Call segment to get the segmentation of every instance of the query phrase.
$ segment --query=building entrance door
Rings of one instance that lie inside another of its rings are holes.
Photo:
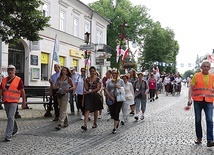
[[[8,65],[12,64],[13,65],[16,67],[16,75],[20,77],[22,80],[24,84],[24,70],[25,62],[24,57],[25,59],[25,53],[23,44],[20,42],[15,44],[11,44],[9,45],[8,54]]]

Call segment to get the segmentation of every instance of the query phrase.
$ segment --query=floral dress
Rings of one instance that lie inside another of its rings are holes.
[[[85,94],[84,97],[84,105],[85,111],[89,111],[93,112],[94,111],[103,109],[103,104],[101,96],[96,92],[92,92],[94,93]],[[92,82],[94,83],[90,83],[90,78],[89,76],[86,80],[86,84],[87,84],[89,89],[93,90],[97,88],[98,83],[100,83],[100,79],[98,77]]]

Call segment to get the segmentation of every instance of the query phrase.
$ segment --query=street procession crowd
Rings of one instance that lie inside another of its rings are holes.
[[[53,121],[57,121],[55,128],[55,130],[61,130],[61,129],[69,126],[67,111],[68,103],[70,104],[70,115],[74,115],[74,102],[76,102],[76,109],[82,114],[81,117],[83,124],[80,128],[86,132],[88,128],[88,123],[93,113],[93,124],[92,128],[98,128],[98,119],[102,119],[102,113],[105,103],[110,118],[114,120],[112,134],[116,134],[119,124],[124,125],[128,119],[128,115],[132,115],[134,121],[143,120],[146,109],[147,100],[154,103],[158,98],[158,93],[165,93],[167,97],[168,95],[179,96],[181,91],[182,84],[182,79],[179,73],[172,75],[174,74],[159,73],[158,67],[154,68],[147,76],[142,72],[136,72],[133,68],[126,74],[120,75],[119,69],[108,70],[102,79],[94,66],[90,66],[88,77],[86,68],[81,68],[80,73],[76,72],[75,68],[61,67],[55,63],[54,68],[55,72],[49,80],[50,84],[50,94],[53,98],[55,117]],[[209,147],[214,146],[213,137],[213,103],[213,95],[214,79],[212,74],[209,74],[210,64],[208,61],[204,61],[201,66],[202,72],[191,75],[187,82],[187,87],[189,87],[188,106],[190,106],[194,100],[195,122],[197,139],[194,144],[201,144],[202,140],[201,114],[202,108],[205,112],[207,125],[207,146]],[[12,137],[19,131],[15,119],[15,114],[20,97],[22,97],[22,108],[26,108],[24,87],[22,81],[19,77],[15,75],[15,66],[9,65],[7,70],[8,72],[8,77],[3,78],[0,88],[0,97],[3,97],[3,101],[7,117],[8,117],[5,137],[5,141],[11,141]],[[120,119],[120,113],[122,110],[122,116]]]
[[[70,102],[70,115],[74,115],[74,101],[76,101],[76,107],[78,111],[82,112],[81,119],[84,120],[81,129],[85,131],[89,128],[87,125],[91,115],[94,114],[94,122],[92,128],[97,128],[98,126],[97,120],[102,118],[102,111],[104,107],[104,104],[106,104],[109,115],[114,121],[112,133],[115,134],[119,124],[123,125],[127,122],[128,114],[133,115],[135,120],[143,120],[146,109],[146,105],[148,98],[150,102],[152,102],[158,99],[158,94],[164,92],[165,90],[167,97],[170,93],[178,96],[180,95],[182,78],[179,73],[175,75],[171,74],[164,74],[160,75],[158,69],[154,70],[146,77],[143,72],[137,72],[132,68],[128,74],[121,75],[118,69],[107,70],[105,77],[101,78],[95,67],[91,66],[89,69],[89,76],[86,75],[87,70],[84,68],[80,68],[80,73],[76,72],[75,68],[71,66],[70,70],[66,67],[62,67],[61,72],[60,71],[60,65],[55,64],[54,68],[56,73],[53,74],[50,80],[51,88],[52,95],[54,99],[54,104],[55,116],[54,121],[58,121],[57,125],[54,129],[59,130],[63,127],[68,127],[68,117],[66,113],[67,109],[67,103]],[[122,118],[119,118],[121,110],[122,112]]]

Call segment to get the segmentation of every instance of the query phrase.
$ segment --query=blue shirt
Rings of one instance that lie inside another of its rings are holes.
[[[53,85],[54,83],[55,85],[58,78],[60,75],[60,70],[58,73],[54,73],[51,77]]]
[[[83,77],[80,75],[77,79],[76,83],[75,81],[76,89],[76,94],[83,95],[84,89],[84,84]]]

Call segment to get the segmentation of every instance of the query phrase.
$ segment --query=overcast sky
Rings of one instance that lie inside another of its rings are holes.
[[[175,38],[178,42],[180,47],[179,53],[177,57],[178,67],[178,71],[182,73],[187,70],[192,68],[195,63],[197,55],[202,56],[207,54],[207,53],[211,54],[214,47],[214,0],[129,0],[135,5],[144,5],[150,9],[149,13],[154,21],[159,21],[164,28],[168,27],[172,29],[175,33]],[[86,4],[93,2],[98,0],[80,0]],[[192,63],[192,67],[188,67],[188,63]],[[181,64],[184,64],[184,67],[181,67]]]

